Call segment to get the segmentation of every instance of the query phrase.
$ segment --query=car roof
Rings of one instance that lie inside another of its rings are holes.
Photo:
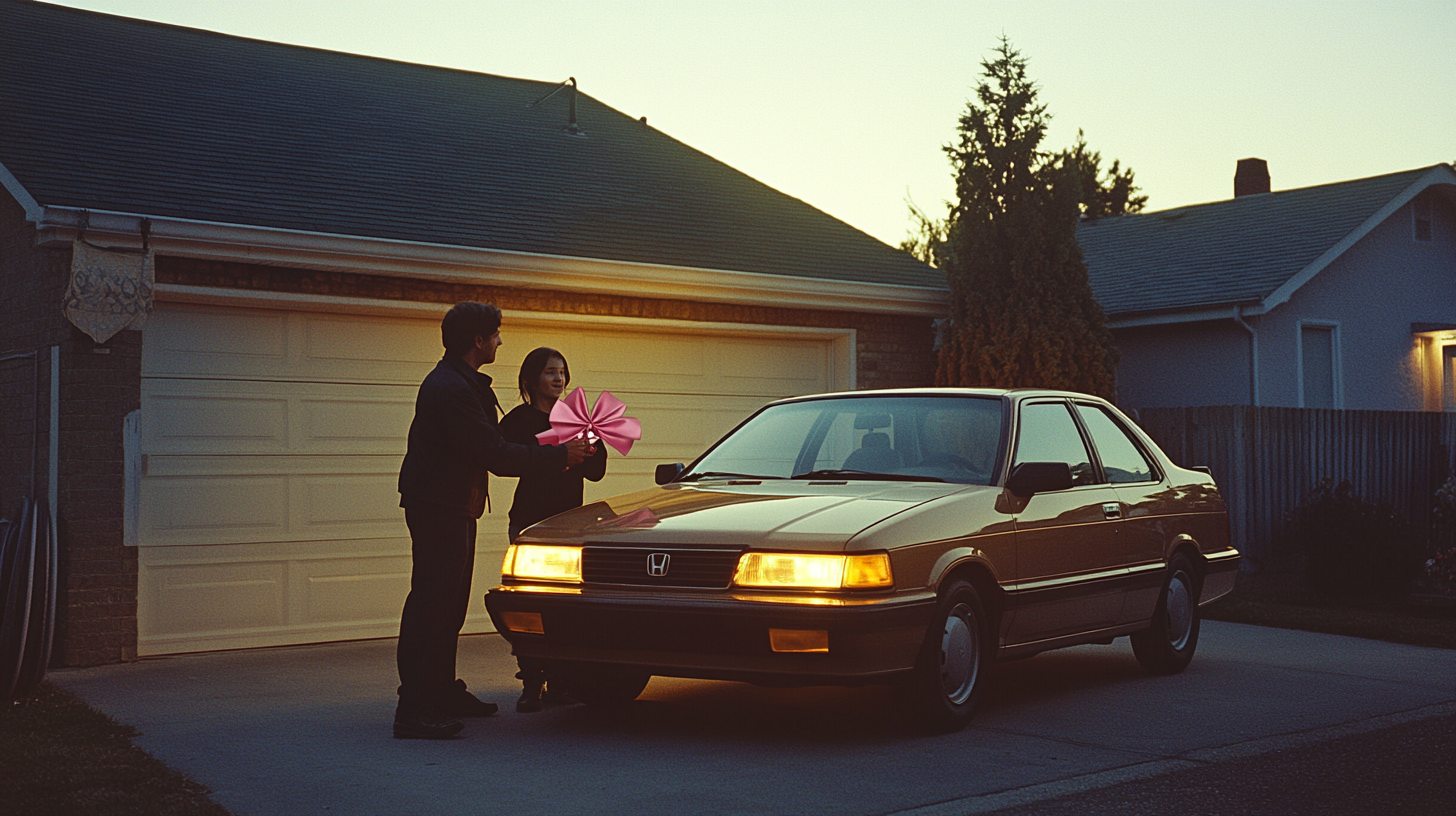
[[[1019,399],[1042,396],[1085,399],[1106,403],[1102,398],[1084,393],[1040,388],[977,388],[925,387],[919,388],[879,389],[856,391],[842,391],[796,396],[775,401],[769,404],[779,404],[822,399],[857,397],[907,397],[930,396],[959,396],[1003,399],[1008,398]]]

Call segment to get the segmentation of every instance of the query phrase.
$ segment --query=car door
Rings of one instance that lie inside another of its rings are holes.
[[[1018,503],[1015,527],[1017,579],[1009,597],[1016,609],[1007,642],[1026,643],[1115,625],[1120,617],[1125,582],[1124,555],[1117,531],[1122,509],[1115,490],[1104,481],[1067,400],[1022,401],[1016,428],[1017,438],[1011,467],[1022,462],[1066,462],[1074,475],[1072,488],[1010,499]]]
[[[1092,403],[1076,402],[1076,411],[1093,443],[1105,477],[1117,494],[1122,507],[1122,521],[1119,527],[1125,565],[1130,572],[1120,621],[1125,623],[1146,620],[1152,616],[1162,585],[1165,551],[1171,533],[1166,527],[1169,489],[1154,460],[1120,419],[1104,406]]]

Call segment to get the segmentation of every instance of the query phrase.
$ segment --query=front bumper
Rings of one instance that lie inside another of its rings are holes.
[[[889,682],[908,672],[916,663],[934,607],[935,595],[831,600],[827,603],[795,602],[740,595],[653,592],[502,586],[488,592],[484,601],[497,629],[512,645],[514,654],[550,665],[587,664],[628,668],[656,675],[705,679],[741,680],[767,685],[857,685]],[[828,631],[828,653],[775,653],[770,644],[769,629],[821,630]],[[501,616],[509,612],[539,613],[545,634],[530,634],[509,630]]]

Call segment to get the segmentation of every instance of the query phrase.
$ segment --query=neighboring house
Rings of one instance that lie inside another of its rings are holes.
[[[1094,293],[1103,308],[1120,352],[1117,401],[1126,408],[1238,405],[1421,411],[1456,410],[1456,171],[1448,165],[1273,193],[1264,161],[1241,160],[1233,200],[1084,222],[1077,229]]]
[[[645,438],[588,493],[588,501],[650,485],[656,462],[689,460],[755,408],[776,397],[837,389],[926,385],[933,379],[932,321],[945,312],[944,278],[912,258],[569,87],[533,106],[559,86],[237,38],[19,0],[0,0],[0,276],[5,314],[0,339],[4,458],[0,502],[9,513],[25,495],[55,496],[63,552],[58,663],[81,665],[162,653],[395,635],[409,579],[409,544],[394,486],[417,385],[440,355],[438,319],[457,300],[489,300],[506,311],[500,362],[489,368],[504,406],[514,406],[516,364],[536,344],[560,348],[590,396],[610,389],[643,424]],[[82,220],[87,243],[141,249],[143,227],[155,259],[155,307],[145,325],[98,344],[62,316]],[[512,481],[497,479],[481,532],[475,584],[481,593],[497,579]],[[479,632],[489,625],[478,603],[467,626]]]

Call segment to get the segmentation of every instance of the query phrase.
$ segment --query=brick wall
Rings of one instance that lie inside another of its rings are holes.
[[[123,546],[122,426],[125,415],[139,406],[141,332],[122,332],[100,347],[68,322],[61,309],[69,278],[70,248],[36,248],[34,226],[25,221],[22,208],[7,196],[0,196],[0,302],[5,306],[0,334],[0,356],[35,351],[39,365],[39,385],[28,362],[11,361],[0,372],[0,410],[4,411],[3,452],[4,474],[0,476],[0,511],[11,512],[32,490],[30,459],[34,439],[36,497],[43,498],[49,482],[49,414],[51,353],[57,347],[60,361],[59,456],[57,509],[60,562],[57,634],[53,665],[73,666],[117,662],[136,657],[137,550]]]
[[[168,257],[157,259],[158,283],[423,302],[453,303],[470,300],[492,303],[507,310],[772,325],[857,329],[858,388],[865,389],[933,385],[934,369],[931,322],[929,317],[878,315],[838,311],[733,305],[680,300],[575,293],[496,286],[482,286],[244,264]]]

